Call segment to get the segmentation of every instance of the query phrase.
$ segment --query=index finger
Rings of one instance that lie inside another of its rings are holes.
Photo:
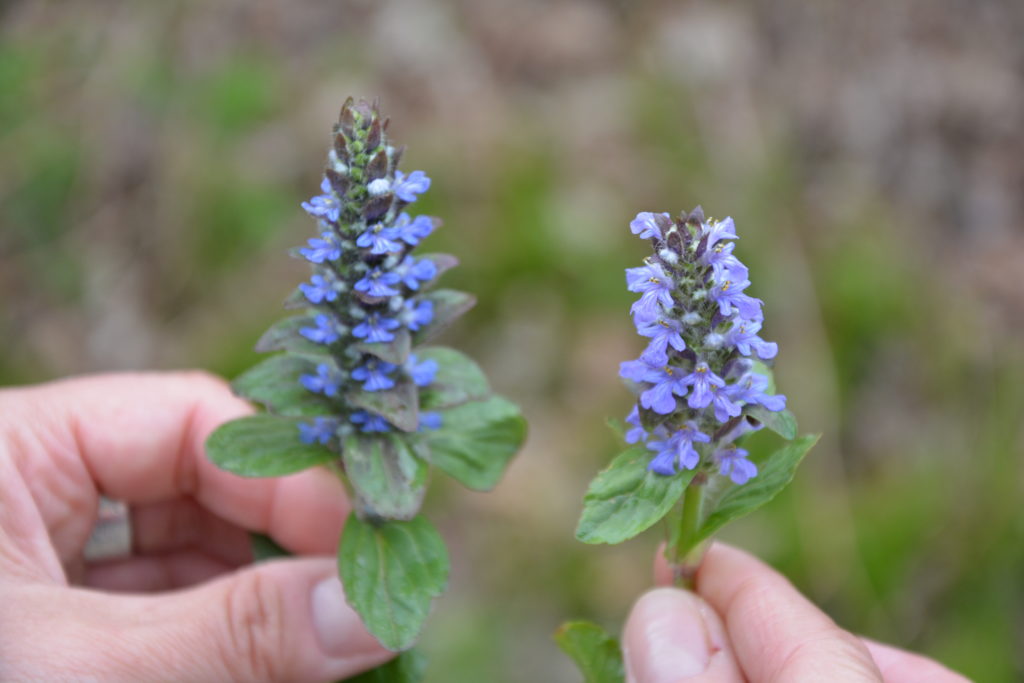
[[[723,618],[737,657],[748,678],[753,681],[797,680],[862,681],[882,681],[881,674],[862,642],[850,633],[839,628],[832,620],[797,591],[787,579],[754,557],[740,550],[716,542],[707,553],[696,575],[696,590]]]
[[[252,412],[250,405],[233,396],[223,381],[201,372],[177,372],[103,375],[65,380],[37,386],[0,390],[0,438],[4,438],[56,544],[84,542],[92,523],[92,514],[99,493],[131,503],[149,503],[190,496],[216,514],[246,529],[268,533],[291,551],[305,553],[332,553],[349,509],[340,482],[327,471],[314,470],[278,479],[245,479],[216,468],[205,456],[205,438],[221,423]]]

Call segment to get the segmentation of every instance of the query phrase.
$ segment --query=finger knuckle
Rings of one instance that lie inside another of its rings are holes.
[[[285,655],[286,628],[284,622],[284,598],[279,587],[262,572],[255,571],[241,577],[235,581],[225,594],[226,629],[223,656],[233,677],[242,680],[267,681],[281,680],[286,663],[282,659]]]

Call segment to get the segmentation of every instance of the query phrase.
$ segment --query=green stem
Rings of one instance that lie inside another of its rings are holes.
[[[694,586],[695,576],[707,545],[704,541],[698,544],[695,540],[702,520],[701,513],[705,490],[705,477],[699,473],[685,490],[678,532],[674,544],[670,544],[666,554],[672,567],[674,585],[692,590]]]

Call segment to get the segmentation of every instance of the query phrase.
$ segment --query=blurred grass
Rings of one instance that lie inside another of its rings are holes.
[[[636,210],[686,210],[700,201],[711,216],[734,215],[743,237],[737,251],[752,268],[755,294],[766,300],[768,337],[780,341],[778,378],[805,430],[826,433],[792,488],[765,510],[725,534],[773,563],[847,628],[934,656],[980,681],[1011,681],[1024,675],[1018,647],[1024,633],[1024,527],[1019,509],[1024,365],[1013,320],[963,276],[964,264],[978,258],[971,223],[944,222],[889,186],[883,171],[849,172],[866,164],[854,151],[826,148],[794,102],[733,67],[728,54],[695,76],[651,39],[676,11],[659,4],[601,24],[599,4],[559,3],[581,14],[557,43],[568,51],[575,31],[605,36],[599,52],[551,52],[487,39],[498,6],[433,3],[327,9],[299,2],[287,16],[261,7],[216,9],[181,3],[146,9],[120,5],[109,15],[84,0],[58,14],[49,2],[8,11],[0,35],[0,330],[0,384],[20,383],[94,370],[198,366],[232,377],[256,360],[250,347],[304,271],[284,251],[313,233],[297,204],[315,190],[334,110],[347,94],[382,96],[398,141],[409,145],[404,168],[425,168],[435,182],[419,208],[446,221],[425,250],[454,252],[463,262],[444,282],[476,293],[481,303],[445,340],[481,358],[497,388],[522,403],[532,424],[529,447],[495,493],[474,495],[438,478],[428,504],[453,548],[452,591],[438,603],[424,642],[433,681],[573,681],[575,675],[548,638],[563,618],[592,618],[616,629],[636,595],[648,585],[656,532],[618,548],[581,546],[572,537],[585,482],[618,448],[603,418],[625,414],[630,398],[616,380],[617,364],[642,346],[630,333],[622,272],[644,256],[625,226]],[[692,19],[710,29],[771,34],[753,8],[720,14],[697,2]],[[844,63],[833,63],[830,78],[842,80]]]

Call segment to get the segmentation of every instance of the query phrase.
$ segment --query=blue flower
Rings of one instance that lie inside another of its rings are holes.
[[[627,424],[633,426],[633,429],[627,431],[624,438],[626,443],[633,444],[646,439],[647,437],[647,431],[641,426],[638,407],[634,405],[631,411],[625,420]]]
[[[368,433],[381,433],[390,431],[391,425],[382,417],[376,414],[361,410],[353,413],[350,417],[351,422],[361,426],[360,432]]]
[[[732,217],[726,217],[725,219],[711,223],[704,222],[701,227],[702,237],[707,239],[705,249],[710,251],[721,239],[738,239],[735,229],[735,225]]]
[[[430,235],[434,228],[434,220],[428,216],[420,215],[414,219],[410,219],[409,215],[403,212],[399,216],[394,225],[398,233],[400,239],[410,246],[414,246],[418,245],[420,241]]]
[[[640,212],[630,224],[631,232],[643,239],[653,238],[659,240],[663,240],[662,230],[662,226],[667,227],[671,225],[669,213],[663,213],[657,214],[650,212]]]
[[[335,342],[340,338],[337,321],[333,317],[326,314],[318,314],[314,320],[315,327],[303,327],[298,330],[300,334],[311,341],[321,344],[331,344]]]
[[[733,321],[733,326],[726,335],[726,343],[733,345],[743,356],[749,356],[755,352],[759,358],[765,360],[773,359],[777,354],[779,348],[775,342],[766,342],[757,335],[762,326],[760,321],[740,319]]]
[[[377,255],[400,252],[404,248],[400,240],[401,236],[399,228],[386,226],[378,222],[359,235],[355,244],[361,248],[370,248],[372,254]]]
[[[334,193],[333,189],[325,176],[320,186],[323,194],[313,197],[307,202],[302,202],[301,206],[305,211],[312,216],[325,219],[333,223],[337,222],[339,218],[341,205]]]
[[[742,485],[758,474],[758,470],[756,465],[747,459],[748,452],[742,448],[730,447],[716,452],[714,457],[719,464],[719,471],[722,476],[728,475],[735,484]]]
[[[626,269],[628,291],[642,293],[641,299],[634,303],[631,310],[638,322],[646,322],[657,318],[661,314],[662,309],[671,310],[674,304],[671,294],[673,287],[673,282],[658,263],[641,267]]]
[[[726,382],[711,371],[706,362],[699,362],[695,367],[694,371],[680,380],[681,385],[692,387],[688,399],[689,408],[699,409],[708,406],[714,398],[710,390],[711,386],[724,387]]]
[[[353,329],[352,333],[356,338],[363,339],[366,343],[389,342],[394,339],[394,335],[391,331],[398,328],[400,325],[398,321],[392,318],[385,317],[376,312],[368,315],[368,317]]]
[[[397,366],[382,360],[370,357],[363,365],[352,370],[351,377],[358,381],[364,382],[362,389],[370,392],[390,389],[395,386],[395,381],[388,376]]]
[[[732,393],[728,389],[713,384],[708,387],[712,397],[711,402],[716,420],[722,423],[727,422],[730,418],[738,416],[741,412],[741,406],[734,402]]]
[[[433,279],[437,274],[437,266],[432,260],[424,258],[416,260],[411,256],[407,256],[401,265],[396,268],[396,272],[400,274],[401,280],[410,290],[417,291],[421,281],[425,282]]]
[[[700,455],[693,446],[694,442],[706,443],[710,442],[710,437],[700,431],[691,420],[683,427],[675,431],[666,439],[647,443],[647,448],[658,453],[648,465],[648,469],[663,475],[671,475],[676,473],[680,467],[690,470],[696,469],[700,461]]]
[[[311,283],[302,283],[298,286],[309,302],[314,304],[318,304],[324,301],[335,301],[338,297],[338,292],[334,287],[332,282],[320,274],[314,274],[311,278]]]
[[[415,201],[418,195],[427,191],[431,184],[430,178],[426,176],[424,172],[417,170],[406,176],[400,171],[395,171],[395,181],[392,189],[395,195],[404,202],[410,203]]]
[[[736,279],[746,280],[750,270],[732,254],[735,247],[735,242],[720,242],[712,248],[707,250],[701,258],[702,263],[711,266],[713,279],[717,281],[724,279],[726,273],[730,271]]]
[[[761,309],[762,301],[744,294],[742,290],[750,285],[750,281],[745,279],[735,279],[740,275],[726,270],[721,281],[716,281],[710,292],[711,299],[719,304],[719,311],[721,315],[726,316],[731,315],[734,310],[743,318],[750,320],[761,320]]]
[[[748,372],[727,389],[731,400],[744,402],[750,404],[758,404],[773,412],[778,412],[784,410],[786,406],[786,396],[779,394],[768,394],[764,392],[768,387],[768,379],[758,373]]]
[[[437,430],[442,426],[443,421],[440,413],[434,412],[423,412],[419,414],[418,421],[418,431]]]
[[[434,315],[434,309],[432,300],[423,300],[419,301],[412,299],[405,300],[404,309],[399,315],[402,324],[411,331],[417,331],[432,322]]]
[[[308,261],[315,264],[321,264],[327,261],[335,261],[340,258],[342,250],[335,235],[330,232],[326,231],[321,234],[321,238],[310,238],[308,241],[308,247],[303,247],[299,249],[299,253]]]
[[[339,389],[339,381],[336,374],[329,365],[322,363],[317,366],[317,375],[304,374],[299,377],[299,382],[309,391],[315,393],[321,393],[329,397],[337,396]]]
[[[316,417],[313,423],[298,423],[299,439],[304,443],[309,444],[317,443],[326,444],[333,437],[338,425],[337,419],[322,417]]]
[[[655,357],[667,357],[667,347],[670,346],[677,351],[685,351],[686,345],[681,335],[684,326],[680,321],[664,316],[660,316],[656,319],[638,324],[637,329],[640,335],[651,338],[648,348],[644,353],[651,354]]]
[[[687,390],[678,368],[652,362],[650,358],[641,357],[637,360],[620,363],[620,376],[636,382],[641,382],[652,385],[640,394],[640,405],[644,408],[652,410],[656,413],[666,415],[676,411],[676,401],[674,395],[685,396]]]
[[[427,359],[419,363],[416,354],[411,354],[403,367],[406,373],[414,382],[418,387],[425,387],[432,383],[439,368],[438,363],[433,359]]]
[[[373,297],[385,297],[397,295],[400,292],[392,286],[401,282],[402,278],[398,273],[382,271],[380,268],[375,268],[354,284],[354,289]]]

